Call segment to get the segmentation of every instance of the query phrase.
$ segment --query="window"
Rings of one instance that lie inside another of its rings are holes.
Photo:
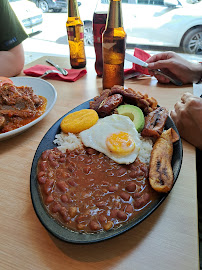
[[[163,6],[164,4],[164,0],[137,0],[138,2],[138,4],[155,5],[159,5]]]

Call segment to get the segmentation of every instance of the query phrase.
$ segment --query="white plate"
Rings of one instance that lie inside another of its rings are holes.
[[[14,85],[19,86],[25,86],[32,87],[33,90],[35,94],[45,97],[47,100],[47,104],[45,112],[38,118],[24,126],[8,132],[0,134],[0,141],[3,140],[10,138],[19,134],[23,132],[34,125],[40,121],[50,112],[54,105],[56,101],[57,97],[57,93],[53,85],[46,81],[38,78],[26,77],[11,77],[10,79],[13,81]]]

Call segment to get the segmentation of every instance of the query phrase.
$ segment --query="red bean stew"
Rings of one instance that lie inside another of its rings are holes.
[[[41,196],[44,204],[49,214],[62,225],[74,231],[89,233],[101,231],[119,227],[123,224],[131,220],[138,215],[146,207],[159,196],[150,186],[148,180],[148,166],[137,159],[135,162],[129,165],[122,165],[118,164],[103,154],[98,152],[91,148],[78,149],[71,151],[67,150],[66,153],[62,153],[56,148],[43,152],[38,162],[38,180]]]

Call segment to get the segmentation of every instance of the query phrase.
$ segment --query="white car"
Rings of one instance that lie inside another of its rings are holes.
[[[29,1],[25,0],[9,0],[11,6],[18,18],[21,23],[27,34],[32,34],[42,30],[43,14],[41,10],[33,3]]]
[[[182,48],[184,52],[189,53],[202,54],[202,2],[196,2],[189,3],[184,0],[122,0],[122,8],[124,28],[127,34],[127,44],[134,44],[173,47]],[[96,1],[92,0],[79,0],[79,10],[81,18],[84,23],[84,32],[85,44],[93,45],[92,20],[94,11],[96,7]],[[109,7],[108,0],[100,0],[99,11],[103,11],[107,12]]]

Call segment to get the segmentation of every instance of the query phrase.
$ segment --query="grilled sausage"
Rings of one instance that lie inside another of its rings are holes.
[[[99,116],[103,117],[107,115],[110,115],[113,111],[116,108],[121,104],[123,100],[123,96],[119,94],[116,94],[112,95],[103,100],[103,102],[102,102],[97,110],[97,111],[99,115]]]

